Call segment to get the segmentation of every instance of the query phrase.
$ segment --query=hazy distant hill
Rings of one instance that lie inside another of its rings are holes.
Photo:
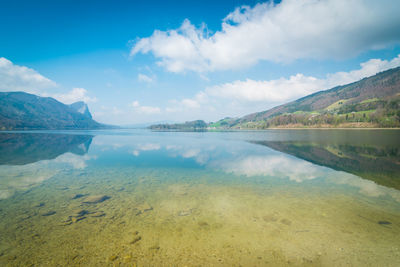
[[[158,124],[149,126],[148,128],[154,130],[161,130],[161,131],[165,130],[194,131],[201,131],[206,129],[208,125],[202,120],[198,120],[194,121],[189,121],[184,123],[168,124]]]
[[[400,127],[400,67],[379,73],[375,75],[350,84],[335,87],[331,89],[315,93],[283,105],[265,111],[254,113],[237,119],[226,118],[215,123],[210,124],[211,127],[220,128],[259,128],[261,129],[271,127],[297,127],[340,126],[352,126],[361,127],[365,126],[376,127]]]
[[[92,129],[105,128],[106,126],[93,120],[85,102],[78,102],[70,105],[66,105],[50,97],[40,97],[35,95],[22,92],[0,92],[0,130],[13,130],[36,129]]]

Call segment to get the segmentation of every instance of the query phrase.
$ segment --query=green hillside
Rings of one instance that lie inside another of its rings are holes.
[[[233,119],[224,119],[215,123],[210,124],[211,128],[256,129],[262,129],[274,127],[294,127],[298,128],[305,127],[400,127],[400,67],[379,73],[375,75],[350,84],[335,87],[331,89],[315,93],[283,105],[264,111],[247,115],[241,118]]]
[[[40,129],[92,129],[105,128],[106,126],[95,121],[91,117],[91,115],[87,108],[86,104],[82,102],[78,102],[71,105],[66,105],[50,97],[40,97],[35,95],[22,92],[0,92],[0,130],[17,130]]]

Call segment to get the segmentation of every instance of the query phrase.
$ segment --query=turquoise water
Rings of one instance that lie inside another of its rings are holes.
[[[7,266],[248,266],[400,266],[400,130],[277,130],[253,132],[155,132],[144,130],[112,130],[104,131],[0,132],[0,265]]]

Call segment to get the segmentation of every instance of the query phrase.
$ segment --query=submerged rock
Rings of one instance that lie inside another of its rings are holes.
[[[130,243],[130,244],[134,244],[138,242],[142,239],[141,236],[138,236],[134,237],[134,238]]]
[[[182,210],[178,212],[178,216],[188,216],[192,214],[192,209],[187,209],[189,210]]]
[[[86,215],[90,213],[88,210],[86,210],[80,209],[82,210],[78,210],[74,211],[74,213],[69,217],[80,217]]]
[[[111,198],[110,196],[104,195],[97,195],[93,196],[90,196],[86,197],[82,203],[87,204],[94,204],[102,202]]]
[[[109,257],[108,260],[110,261],[114,261],[119,257],[117,255],[113,255]]]
[[[159,250],[160,248],[161,247],[157,244],[154,245],[150,247],[149,246],[149,250]]]
[[[289,220],[287,219],[282,219],[281,222],[282,223],[289,226],[290,225],[293,223]]]
[[[200,221],[199,223],[198,221],[198,225],[201,227],[207,227],[210,225],[208,223],[204,221]]]
[[[43,214],[41,215],[44,216],[50,216],[56,214],[56,211],[49,211]]]
[[[97,211],[89,214],[91,215],[89,216],[94,217],[102,217],[106,215],[103,211]]]
[[[80,209],[75,211],[63,222],[63,225],[69,225],[73,223],[75,223],[82,220],[88,218],[85,216],[94,213],[92,212],[87,211],[89,210]]]
[[[266,222],[276,222],[278,220],[277,216],[276,216],[272,214],[268,214],[268,215],[263,216],[263,220]]]
[[[83,197],[86,195],[82,194],[77,194],[72,197],[73,201],[74,199],[78,199]]]
[[[136,215],[139,215],[145,212],[153,210],[153,207],[151,206],[147,203],[144,203],[136,207],[137,211]]]
[[[75,223],[82,220],[86,218],[86,216],[82,216],[78,217],[71,217],[71,222],[74,223]]]

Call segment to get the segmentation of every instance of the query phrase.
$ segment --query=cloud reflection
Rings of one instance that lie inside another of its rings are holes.
[[[97,158],[95,156],[83,155],[78,155],[71,153],[65,153],[52,160],[43,160],[28,164],[22,165],[4,165],[0,166],[0,199],[5,199],[12,196],[19,191],[26,191],[39,185],[43,182],[53,177],[63,170],[73,169],[78,170],[84,170],[87,166],[87,161]]]

